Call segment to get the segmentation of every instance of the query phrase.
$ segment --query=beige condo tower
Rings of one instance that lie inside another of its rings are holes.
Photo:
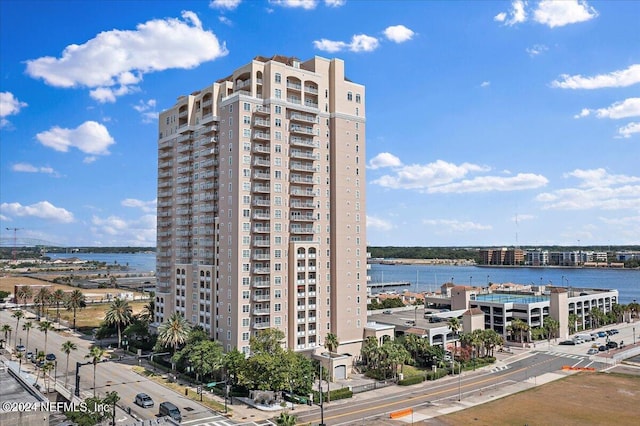
[[[287,348],[312,353],[319,351],[328,333],[338,335],[340,351],[358,353],[366,325],[367,281],[365,170],[365,88],[345,77],[343,60],[317,57],[304,61],[282,56],[258,57],[211,85],[179,98],[174,106],[159,115],[158,166],[156,326],[177,311],[193,325],[200,325],[228,351],[234,348],[249,353],[249,337],[268,327],[284,331]]]

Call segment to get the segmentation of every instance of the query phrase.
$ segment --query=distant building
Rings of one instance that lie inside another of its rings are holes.
[[[521,265],[524,263],[524,250],[517,248],[506,248],[487,249],[483,249],[479,250],[480,264],[489,265],[510,265],[508,266]]]

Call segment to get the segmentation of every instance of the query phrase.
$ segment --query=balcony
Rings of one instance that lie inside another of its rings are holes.
[[[314,197],[316,192],[311,189],[305,189],[296,187],[292,187],[290,190],[290,194],[294,196],[310,197]]]
[[[254,322],[252,326],[255,329],[266,329],[270,328],[270,322],[266,322],[262,321],[264,322]]]
[[[317,148],[319,147],[319,143],[314,141],[312,138],[309,138],[297,136],[291,136],[289,139],[290,144],[293,145],[305,146],[313,148]]]
[[[312,185],[314,184],[314,180],[312,176],[291,175],[290,180],[291,182],[295,183]]]
[[[255,308],[252,310],[252,314],[255,315],[269,315],[270,313],[270,309],[268,308]]]
[[[295,125],[295,124],[290,126],[290,132],[293,133],[299,133],[303,134],[312,135],[316,134],[316,132],[314,132],[313,127],[309,126]]]
[[[270,240],[267,238],[262,239],[260,238],[257,238],[253,239],[253,245],[256,247],[269,247],[270,245]]]
[[[256,197],[258,198],[253,198],[252,203],[253,206],[270,206],[270,198]]]
[[[253,135],[253,139],[258,140],[270,140],[270,133],[268,132],[254,132]]]
[[[318,94],[318,91],[317,87],[316,87],[305,85],[304,87],[304,91],[305,93]]]
[[[292,150],[290,154],[291,158],[296,158],[310,160],[317,160],[319,159],[319,155],[311,152],[305,151],[296,150]]]
[[[253,150],[253,152],[258,153],[263,153],[270,154],[271,151],[269,146],[258,145],[254,145]]]
[[[256,274],[268,274],[270,273],[270,269],[267,265],[267,267],[254,267],[253,269],[253,273]]]
[[[269,193],[270,191],[270,186],[268,185],[261,185],[257,184],[252,186],[252,192],[259,193]]]
[[[269,127],[270,125],[270,121],[265,119],[256,117],[253,122],[253,125],[256,127]]]
[[[254,113],[264,115],[268,115],[270,114],[270,110],[269,107],[264,106],[260,105],[256,105],[254,111]]]
[[[309,114],[304,114],[297,112],[293,112],[289,115],[289,119],[292,121],[300,121],[310,123],[316,123],[316,116]]]
[[[302,90],[302,86],[300,83],[296,83],[289,81],[286,82],[286,87],[293,90],[300,91]]]
[[[258,302],[270,301],[271,297],[270,295],[254,295],[253,297],[253,301]]]
[[[307,172],[312,173],[317,172],[317,168],[310,164],[308,164],[297,162],[293,162],[289,165],[291,170]]]
[[[270,281],[267,279],[261,278],[257,278],[252,281],[252,287],[257,288],[269,288],[270,286]]]
[[[290,203],[290,207],[294,208],[307,209],[314,209],[315,205],[312,201],[308,201],[292,200]]]
[[[254,226],[253,228],[253,232],[256,233],[270,233],[270,227],[268,226]]]
[[[271,165],[271,164],[268,158],[254,158],[253,165],[255,166],[270,167]]]
[[[290,220],[293,221],[298,221],[311,222],[316,220],[313,214],[305,214],[304,215],[300,214],[291,214]]]
[[[266,253],[262,252],[255,252],[252,257],[252,259],[258,261],[268,260],[270,259],[270,255],[267,251]]]
[[[270,218],[270,214],[269,210],[264,211],[256,210],[255,212],[254,210],[252,217],[254,218],[252,219],[263,220],[269,220]]]

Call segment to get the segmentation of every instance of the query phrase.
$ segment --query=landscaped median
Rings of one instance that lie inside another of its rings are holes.
[[[183,394],[190,399],[218,412],[225,413],[225,405],[212,399],[205,394],[205,388],[203,385],[202,390],[203,394],[199,395],[193,386],[184,386],[170,380],[166,374],[158,374],[139,366],[134,366],[132,370],[148,379],[157,383],[178,393]],[[230,408],[227,407],[227,415],[231,416],[233,412]]]

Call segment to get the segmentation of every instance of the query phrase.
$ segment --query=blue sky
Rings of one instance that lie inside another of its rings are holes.
[[[256,57],[278,54],[308,59],[316,55],[344,59],[348,78],[367,87],[367,224],[369,244],[415,246],[640,244],[640,2],[634,1],[339,1],[286,0],[274,1],[35,1],[2,0],[0,6],[0,218],[3,241],[17,237],[64,245],[155,246],[157,113],[172,106],[177,97],[205,87]]]

